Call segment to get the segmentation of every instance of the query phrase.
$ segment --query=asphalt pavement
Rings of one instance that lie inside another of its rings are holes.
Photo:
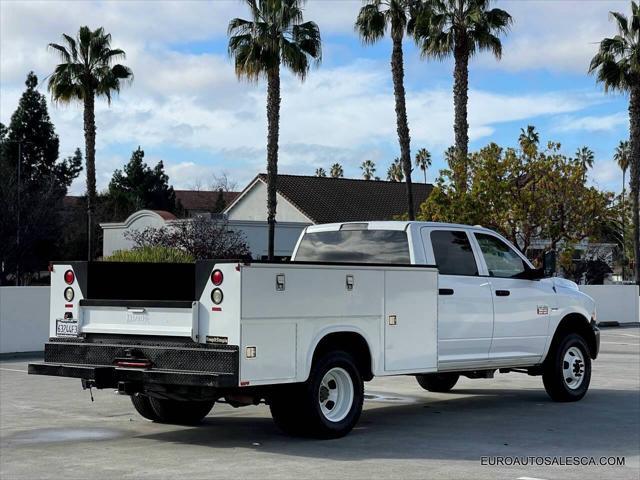
[[[324,441],[287,437],[274,426],[266,406],[235,408],[218,403],[201,426],[189,427],[156,424],[138,416],[127,398],[107,390],[93,391],[94,403],[81,387],[80,380],[26,375],[29,358],[0,361],[0,476],[1,480],[46,478],[83,479],[145,478],[154,479],[174,478],[277,479],[293,478],[342,479],[410,478],[537,479],[640,479],[640,330],[636,328],[603,329],[600,357],[595,361],[590,390],[583,400],[576,403],[553,403],[546,395],[540,378],[517,373],[499,374],[493,379],[461,380],[450,394],[437,394],[423,391],[413,377],[378,378],[366,385],[367,400],[359,425],[344,439]]]

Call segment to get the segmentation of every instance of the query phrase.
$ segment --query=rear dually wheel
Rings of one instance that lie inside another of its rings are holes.
[[[338,438],[348,434],[358,421],[362,411],[364,396],[363,380],[352,356],[342,351],[333,351],[325,354],[314,362],[307,383],[283,386],[270,400],[271,413],[277,425],[288,434],[310,436],[323,439]]]

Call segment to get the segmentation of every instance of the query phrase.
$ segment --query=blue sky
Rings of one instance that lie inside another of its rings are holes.
[[[224,173],[241,188],[265,166],[266,120],[264,83],[238,82],[226,52],[228,19],[248,13],[240,0],[188,1],[27,1],[3,0],[0,4],[0,121],[6,124],[16,106],[29,70],[35,71],[46,94],[45,78],[54,68],[57,59],[45,48],[48,42],[59,41],[61,33],[74,33],[80,25],[102,26],[113,35],[113,46],[124,49],[136,79],[108,107],[103,100],[97,106],[97,171],[99,187],[105,188],[115,168],[120,168],[139,144],[151,165],[163,159],[175,188],[209,188]],[[605,95],[586,70],[601,38],[615,34],[607,13],[611,10],[629,12],[629,0],[497,0],[494,5],[510,12],[515,20],[511,33],[504,38],[504,56],[500,63],[485,53],[472,60],[470,74],[470,125],[471,149],[478,149],[492,141],[505,146],[514,146],[521,128],[533,123],[544,140],[560,141],[567,155],[585,144],[594,150],[597,159],[589,180],[603,189],[621,190],[621,174],[612,159],[614,147],[628,135],[627,99],[619,95]],[[381,177],[398,153],[391,79],[389,67],[390,42],[387,37],[374,46],[363,46],[352,29],[361,0],[308,0],[305,18],[318,22],[323,38],[323,63],[302,83],[286,74],[283,79],[280,166],[281,173],[312,174],[320,165],[326,169],[336,161],[343,164],[346,176],[360,177],[359,163],[367,159],[374,160]],[[434,163],[428,177],[431,182],[443,166],[442,154],[453,141],[452,62],[423,61],[411,41],[405,43],[406,88],[413,152],[424,146],[432,152]],[[61,143],[61,156],[70,155],[76,146],[83,146],[81,106],[49,106]],[[82,178],[72,185],[72,193],[83,193]]]

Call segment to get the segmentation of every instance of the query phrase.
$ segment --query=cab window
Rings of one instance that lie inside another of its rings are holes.
[[[343,229],[338,231],[330,231],[306,233],[302,239],[295,257],[295,261],[332,262],[346,263],[374,263],[397,264],[410,264],[410,257],[408,239],[406,232],[393,230],[347,230]]]
[[[507,244],[498,238],[488,234],[474,233],[483,255],[490,276],[505,278],[516,278],[526,271],[527,267],[523,259]]]
[[[436,263],[440,274],[447,275],[458,275],[473,276],[478,275],[478,269],[468,236],[464,231],[456,231],[436,230],[431,232],[430,237]]]

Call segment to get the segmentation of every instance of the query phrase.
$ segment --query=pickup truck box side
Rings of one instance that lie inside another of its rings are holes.
[[[220,398],[237,407],[266,401],[277,424],[287,432],[329,438],[345,435],[358,422],[364,397],[363,383],[376,376],[415,375],[420,385],[430,391],[449,391],[461,374],[470,378],[491,378],[496,371],[539,374],[552,400],[577,401],[588,391],[592,361],[600,348],[593,300],[578,291],[574,283],[559,278],[546,278],[502,236],[481,227],[420,222],[363,222],[310,226],[301,235],[290,263],[209,260],[184,265],[77,262],[53,264],[51,287],[51,339],[45,346],[45,362],[29,365],[29,373],[81,378],[84,388],[113,388],[130,397],[136,410],[150,420],[175,423],[197,423]]]

